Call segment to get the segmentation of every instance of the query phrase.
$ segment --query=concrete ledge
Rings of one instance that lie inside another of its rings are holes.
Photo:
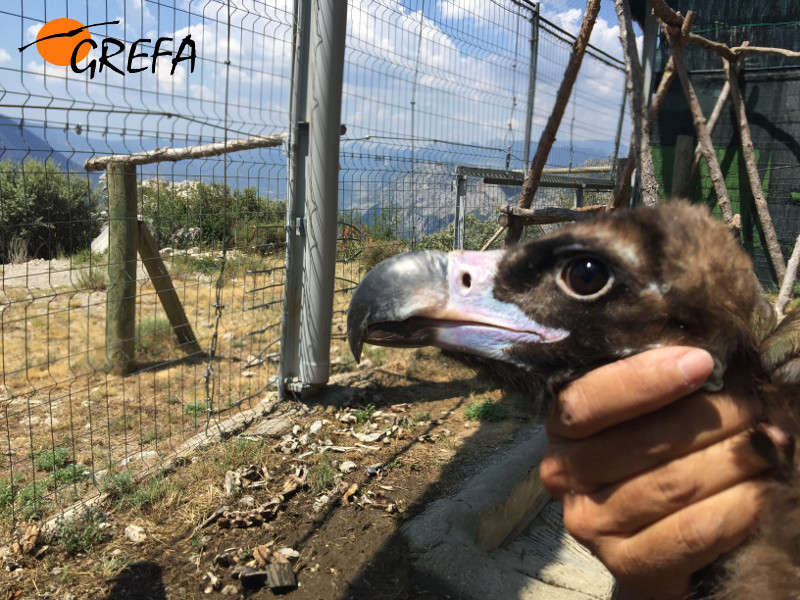
[[[613,579],[599,562],[564,530],[561,522],[559,505],[553,501],[540,482],[538,470],[546,445],[544,430],[540,429],[520,440],[497,464],[488,465],[472,478],[456,496],[434,502],[420,515],[405,525],[402,530],[413,554],[416,568],[427,578],[462,600],[510,599],[527,600],[603,600],[611,597]]]

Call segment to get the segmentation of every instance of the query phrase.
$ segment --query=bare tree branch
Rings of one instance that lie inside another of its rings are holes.
[[[798,267],[800,267],[800,234],[796,241],[784,275],[778,297],[775,306],[775,310],[779,319],[783,318],[785,309],[792,296],[794,285],[797,279],[798,271]]]
[[[651,206],[656,205],[659,199],[658,192],[658,184],[655,175],[649,138],[644,132],[647,116],[643,73],[637,50],[633,28],[630,7],[626,0],[615,0],[620,30],[620,36],[625,56],[626,70],[628,74],[627,81],[627,93],[631,109],[633,124],[633,148],[630,152],[636,156],[636,165],[639,171],[643,204]]]
[[[556,139],[556,135],[571,94],[572,89],[578,74],[600,6],[600,0],[588,0],[581,27],[573,46],[572,52],[560,86],[552,112],[538,144],[536,153],[532,161],[521,191],[518,206],[522,208],[529,208],[537,191],[543,170],[551,148]],[[513,221],[508,228],[505,243],[509,245],[516,242],[520,239],[523,226]]]
[[[683,45],[679,28],[667,25],[662,25],[672,50],[675,66],[691,111],[694,125],[697,132],[703,155],[706,160],[712,182],[722,214],[723,219],[727,226],[733,229],[735,225],[729,196],[725,184],[724,179],[699,101],[693,88],[683,56]],[[657,3],[663,0],[651,0],[652,3]]]
[[[731,100],[735,110],[745,164],[752,193],[764,236],[764,240],[778,281],[782,281],[786,271],[786,267],[768,207],[761,182],[756,163],[754,147],[745,109],[744,102],[737,80],[737,70],[731,62],[724,60],[723,62],[730,86]]]

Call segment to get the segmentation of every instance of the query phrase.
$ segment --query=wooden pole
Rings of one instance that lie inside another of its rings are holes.
[[[109,206],[108,210],[109,228],[107,302],[106,329],[106,356],[107,368],[116,374],[125,375],[133,372],[136,368],[134,357],[136,278],[136,243],[137,225],[136,212],[137,190],[135,165],[110,162],[107,169]]]
[[[530,207],[538,188],[542,173],[553,144],[571,94],[572,89],[578,75],[594,24],[600,8],[600,0],[588,0],[581,27],[573,46],[572,52],[560,86],[558,91],[553,109],[539,142],[536,153],[532,161],[521,191],[518,206],[526,209]],[[523,225],[513,221],[507,230],[505,244],[509,245],[518,241],[521,237]]]
[[[703,155],[706,160],[712,182],[722,214],[723,220],[729,228],[734,229],[733,214],[729,196],[725,185],[724,178],[700,104],[691,82],[683,57],[683,43],[680,28],[664,24],[663,27],[671,48],[675,67],[692,114],[693,122],[698,135],[699,142],[702,148]]]
[[[799,234],[785,272],[777,300],[775,306],[775,310],[779,319],[783,319],[785,308],[792,297],[794,286],[797,280],[798,268],[800,265],[800,236]]]
[[[724,107],[727,102],[730,92],[730,84],[726,81],[721,91],[714,108],[707,121],[707,126],[709,133],[713,133],[720,118]],[[702,147],[699,142],[695,148],[689,178],[693,177],[701,159],[702,155]]]
[[[625,56],[625,60],[627,75],[627,90],[633,123],[633,147],[629,152],[635,156],[635,163],[638,170],[643,203],[649,206],[658,205],[658,184],[655,176],[649,137],[644,134],[646,118],[647,119],[643,73],[637,52],[630,8],[626,0],[615,0],[620,30],[620,38]]]
[[[87,159],[84,163],[84,168],[88,171],[105,170],[110,163],[122,162],[134,165],[148,164],[167,161],[176,162],[176,161],[216,156],[232,152],[268,147],[273,147],[282,145],[286,139],[286,134],[277,134],[268,136],[254,136],[203,145],[179,148],[164,147],[138,153],[119,155],[100,156]]]
[[[786,266],[772,221],[767,202],[764,193],[756,162],[754,147],[742,95],[737,80],[737,70],[728,60],[723,60],[724,67],[728,78],[731,100],[736,114],[743,155],[749,181],[753,196],[756,209],[761,225],[767,250],[778,282],[782,282],[786,271]]]
[[[173,284],[170,276],[157,248],[154,240],[145,223],[139,220],[138,224],[137,247],[143,264],[152,282],[182,350],[187,354],[202,354],[202,350],[199,345]]]
[[[623,166],[616,168],[617,178],[614,190],[608,202],[608,210],[618,209],[630,196],[630,182],[635,166],[635,144],[632,138],[628,158],[620,161]],[[643,132],[643,136],[649,137],[659,111],[664,101],[675,76],[674,62],[671,56],[666,65],[658,88],[653,97],[648,113]]]

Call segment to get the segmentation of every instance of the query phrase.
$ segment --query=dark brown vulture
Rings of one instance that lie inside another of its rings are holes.
[[[389,259],[367,274],[353,296],[348,315],[348,338],[355,357],[359,359],[363,343],[401,347],[438,346],[468,365],[483,369],[505,386],[524,391],[546,408],[566,384],[602,364],[658,346],[677,344],[706,348],[715,358],[716,369],[705,388],[720,389],[727,373],[748,373],[764,409],[764,421],[777,425],[795,439],[800,433],[800,334],[800,310],[792,311],[777,328],[770,308],[767,312],[749,258],[725,226],[711,218],[706,209],[678,202],[662,206],[609,213],[505,250],[489,252],[411,252]],[[775,467],[757,535],[698,577],[698,596],[740,600],[800,598],[800,488],[795,451],[779,451],[753,422],[751,442]]]

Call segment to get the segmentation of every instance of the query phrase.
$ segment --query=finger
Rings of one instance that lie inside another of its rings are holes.
[[[573,528],[581,532],[584,537],[599,537],[633,532],[698,502],[760,475],[771,468],[770,462],[760,454],[754,451],[750,443],[750,432],[746,432],[674,460],[625,481],[592,494],[567,494],[564,498],[564,510]]]
[[[753,423],[754,417],[747,404],[724,393],[705,394],[696,393],[676,401],[660,410],[610,428],[579,442],[561,442],[551,440],[545,457],[540,465],[540,477],[550,493],[557,497],[569,492],[590,493],[608,485],[649,470],[660,464],[702,449],[745,430]]]
[[[601,367],[572,382],[560,395],[555,408],[547,422],[548,436],[570,439],[581,439],[622,421],[629,420],[660,408],[671,402],[692,392],[701,386],[713,369],[713,360],[706,350],[684,347],[666,347],[647,351]]]
[[[688,591],[691,574],[711,563],[722,554],[738,546],[752,531],[756,524],[763,484],[750,481],[738,485],[686,508],[638,532],[634,537],[604,538],[594,549],[612,573],[624,584],[634,589],[662,590],[661,598],[683,598]],[[653,547],[659,548],[659,552],[652,552]]]

